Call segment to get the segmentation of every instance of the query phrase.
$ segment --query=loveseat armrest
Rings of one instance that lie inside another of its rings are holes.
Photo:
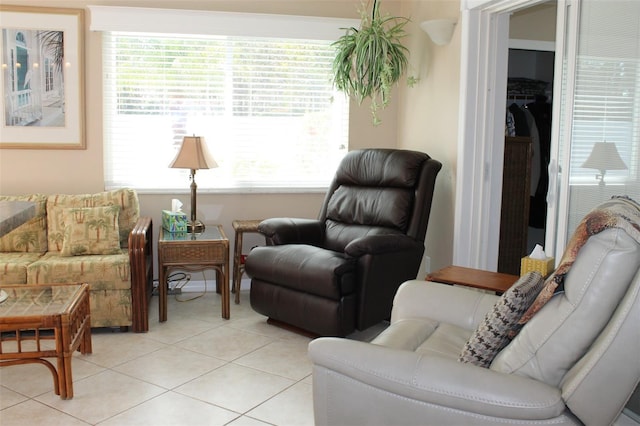
[[[268,245],[301,244],[301,243],[310,245],[319,246],[323,239],[324,233],[324,224],[318,220],[297,218],[272,218],[263,220],[259,225],[257,230],[265,236]]]
[[[128,248],[130,261],[131,277],[132,317],[132,328],[134,332],[147,332],[149,327],[148,321],[149,313],[149,303],[152,295],[153,287],[153,257],[152,244],[153,226],[151,217],[140,217],[133,228],[129,236],[128,243]]]
[[[427,281],[417,280],[411,280],[403,283],[398,289],[394,297],[391,318],[391,323],[406,318],[429,318],[437,321],[452,324],[470,330],[474,330],[497,301],[499,296],[474,289]]]
[[[456,424],[491,423],[491,418],[502,420],[503,424],[520,420],[549,420],[564,414],[565,406],[559,389],[529,378],[501,373],[485,368],[438,356],[420,354],[415,352],[393,349],[369,343],[337,338],[320,338],[309,343],[309,355],[313,363],[313,398],[316,424],[443,424],[448,418],[448,424]]]

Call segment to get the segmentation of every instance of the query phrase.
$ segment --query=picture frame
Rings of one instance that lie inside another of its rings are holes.
[[[2,60],[0,72],[0,149],[86,149],[85,135],[84,76],[84,9],[32,7],[0,5],[0,56]]]

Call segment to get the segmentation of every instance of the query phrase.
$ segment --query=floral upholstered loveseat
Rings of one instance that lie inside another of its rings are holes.
[[[0,238],[0,284],[85,283],[90,285],[91,327],[131,327],[136,332],[148,332],[148,308],[153,288],[152,222],[150,217],[141,217],[137,193],[129,188],[93,194],[71,195],[53,195],[33,194],[21,196],[0,196],[0,201],[30,201],[36,203],[36,214],[34,218]]]

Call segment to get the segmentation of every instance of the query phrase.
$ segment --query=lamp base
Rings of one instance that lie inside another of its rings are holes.
[[[204,232],[205,228],[205,226],[201,221],[196,219],[196,220],[191,222],[187,224],[187,232],[190,233],[200,233]]]

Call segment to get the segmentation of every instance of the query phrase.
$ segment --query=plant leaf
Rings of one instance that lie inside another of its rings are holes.
[[[408,64],[408,49],[402,44],[401,39],[407,35],[404,28],[409,20],[403,17],[381,16],[377,0],[374,0],[370,22],[363,11],[360,29],[352,28],[347,29],[344,35],[332,44],[337,52],[333,62],[334,86],[339,90],[354,98],[360,103],[366,98],[371,98],[371,107],[374,118],[374,124],[378,124],[377,110],[388,105],[393,84],[397,83],[406,71]]]

